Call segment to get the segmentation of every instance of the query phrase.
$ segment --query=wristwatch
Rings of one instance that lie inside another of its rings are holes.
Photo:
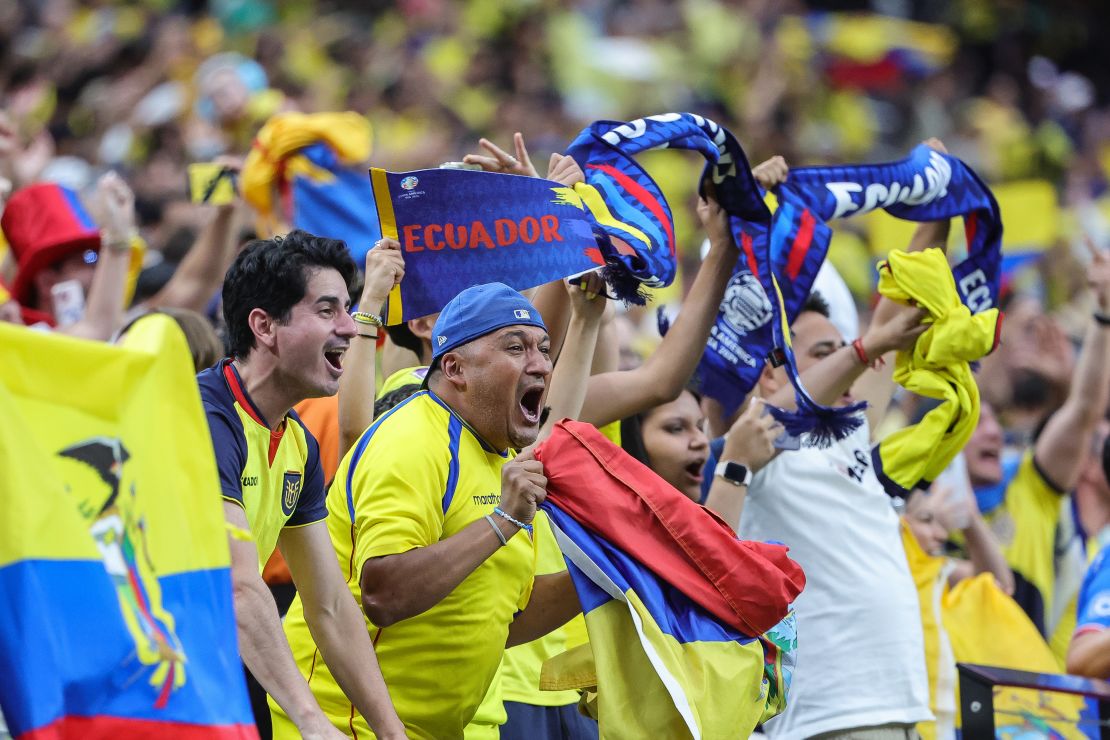
[[[727,461],[720,461],[716,466],[714,474],[722,478],[728,482],[736,486],[749,486],[753,475],[752,471],[746,466],[737,462]]]

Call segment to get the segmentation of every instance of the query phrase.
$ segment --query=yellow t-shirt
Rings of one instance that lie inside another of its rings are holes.
[[[510,456],[486,448],[466,424],[430,391],[420,391],[374,422],[341,462],[327,500],[329,533],[342,571],[357,602],[361,604],[360,575],[367,559],[402,553],[446,539],[493,511],[500,499],[501,469]],[[535,569],[535,549],[526,533],[517,533],[444,599],[429,610],[383,629],[367,624],[390,696],[410,738],[460,739],[495,675],[513,618],[528,603]],[[368,726],[341,691],[312,642],[299,597],[291,607],[284,626],[296,662],[325,713],[338,728],[361,738],[372,737]],[[275,738],[298,736],[289,719],[271,702]]]

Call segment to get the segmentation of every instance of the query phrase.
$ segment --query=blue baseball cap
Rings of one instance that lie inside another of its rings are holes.
[[[433,352],[432,363],[451,350],[506,326],[525,325],[547,330],[536,308],[519,292],[501,283],[489,283],[470,287],[460,293],[443,308],[433,327],[431,340]]]

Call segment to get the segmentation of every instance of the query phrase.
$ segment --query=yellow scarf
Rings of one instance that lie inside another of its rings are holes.
[[[927,312],[926,322],[931,325],[910,350],[898,352],[893,379],[911,392],[943,401],[917,424],[892,433],[878,447],[878,471],[885,484],[891,482],[906,492],[921,484],[932,482],[965,445],[977,425],[980,409],[979,392],[969,364],[992,351],[997,344],[1000,318],[996,308],[974,315],[961,303],[947,258],[939,249],[932,248],[919,252],[892,251],[887,261],[880,263],[879,293],[899,303],[918,306]]]

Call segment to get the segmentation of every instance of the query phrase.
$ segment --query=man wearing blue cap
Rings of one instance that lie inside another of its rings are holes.
[[[531,522],[547,491],[542,465],[528,454],[512,455],[537,440],[546,385],[552,369],[547,331],[534,306],[518,292],[498,283],[469,287],[446,305],[434,326],[432,364],[421,390],[378,419],[361,437],[339,467],[328,500],[328,528],[349,587],[363,607],[385,681],[410,738],[460,738],[492,682],[505,647],[533,640],[568,621],[580,608],[568,573],[536,577]],[[312,641],[298,601],[294,601],[284,627],[298,665],[329,719],[353,736],[367,736],[370,730],[335,682]],[[296,737],[294,726],[273,704],[274,738]]]

